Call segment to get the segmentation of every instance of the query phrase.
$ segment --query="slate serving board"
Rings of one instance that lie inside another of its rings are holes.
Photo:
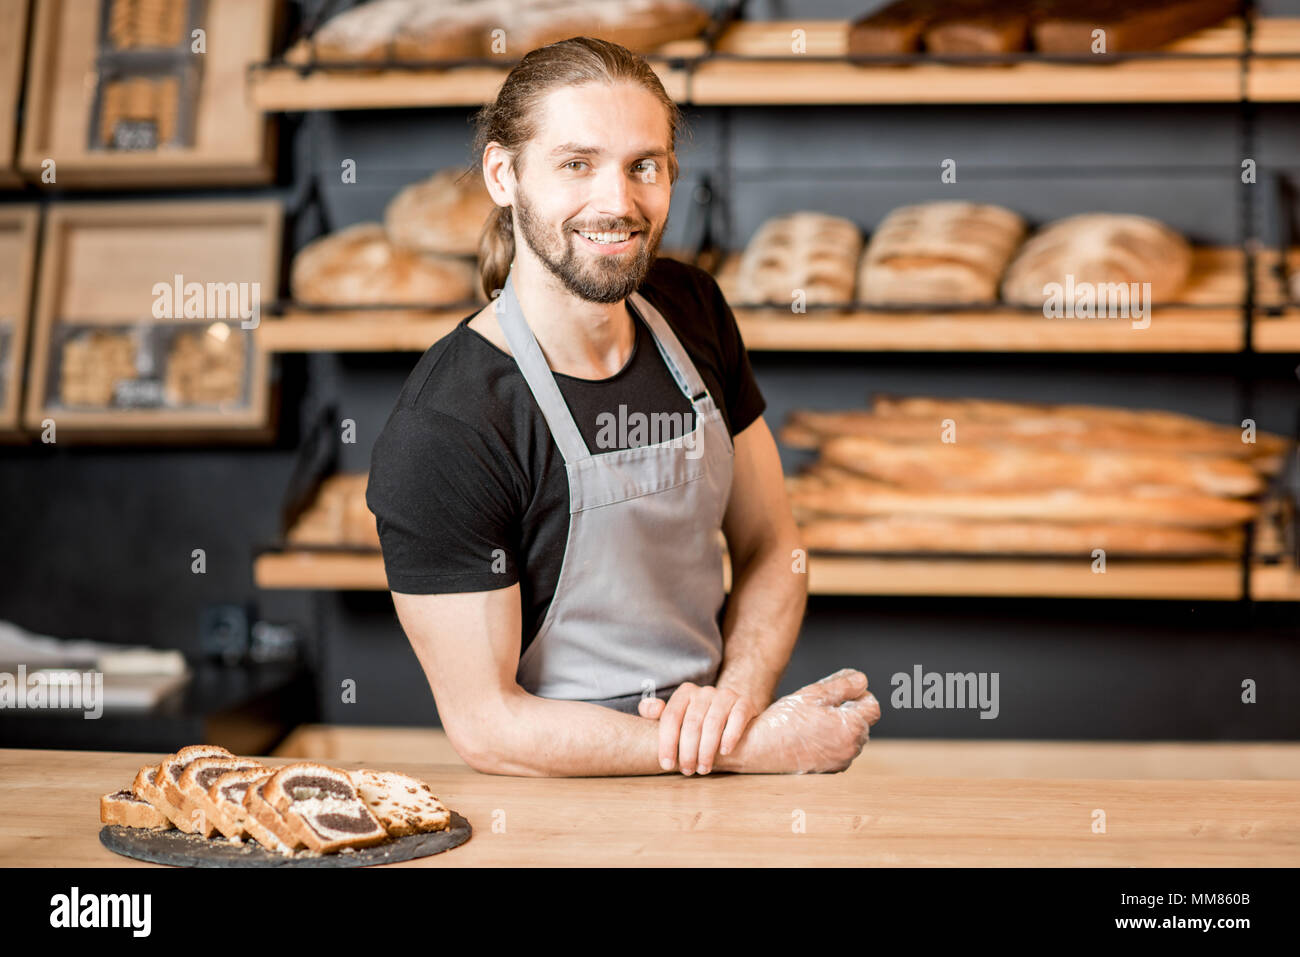
[[[103,826],[99,835],[101,843],[110,850],[127,857],[159,864],[195,867],[356,867],[399,862],[433,855],[461,845],[471,837],[472,829],[468,821],[452,810],[450,827],[439,831],[394,838],[383,844],[358,850],[354,853],[331,853],[316,857],[285,856],[268,850],[250,839],[239,845],[230,844],[223,838],[207,839],[173,829],[163,831],[114,825]]]

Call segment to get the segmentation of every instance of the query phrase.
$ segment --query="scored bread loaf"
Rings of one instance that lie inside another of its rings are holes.
[[[983,490],[1117,489],[1135,485],[1169,486],[1199,491],[1210,495],[1239,496],[1254,495],[1264,487],[1260,475],[1247,463],[1230,458],[1163,455],[1095,449],[1076,451],[1007,444],[976,445],[969,442],[942,442],[937,435],[930,443],[901,444],[860,435],[832,437],[821,446],[822,460],[862,475],[918,489]]]
[[[468,261],[450,257],[436,257],[397,247],[388,239],[382,226],[376,223],[362,223],[325,236],[307,245],[295,257],[291,272],[291,289],[295,299],[306,304],[367,306],[396,305],[443,306],[474,300],[479,289],[474,268]]]
[[[780,440],[789,447],[812,449],[837,436],[863,436],[898,443],[932,443],[943,433],[945,419],[951,419],[958,441],[977,445],[1000,444],[1023,444],[1045,449],[1135,451],[1152,454],[1205,455],[1250,460],[1253,467],[1261,469],[1260,457],[1277,454],[1283,437],[1257,433],[1254,445],[1243,441],[1241,429],[1198,421],[1199,428],[1176,432],[1140,427],[1128,422],[1094,421],[1035,411],[996,422],[950,412],[945,414],[893,415],[864,410],[832,411],[794,410],[779,432]]]
[[[1011,303],[1043,307],[1049,284],[1066,285],[1068,275],[1076,288],[1083,284],[1109,284],[1150,283],[1151,302],[1174,301],[1190,274],[1192,255],[1191,246],[1179,233],[1151,218],[1129,214],[1091,213],[1072,216],[1047,224],[1025,242],[1008,268],[1002,286],[1003,299]]]
[[[1103,31],[1106,53],[1152,50],[1234,15],[1241,7],[1237,0],[1095,0],[1085,5],[1071,0],[1045,0],[1033,27],[1034,47],[1045,53],[1087,54],[1096,52],[1097,30]]]
[[[358,794],[355,786],[346,772],[313,762],[299,762],[281,767],[262,787],[262,795],[268,805],[281,815],[292,832],[314,852],[329,853],[346,847],[361,848],[384,842],[389,835]]]
[[[964,304],[996,301],[999,280],[1026,229],[1023,219],[1012,211],[998,206],[960,201],[946,201],[899,207],[887,215],[873,234],[862,261],[858,283],[860,299],[871,304],[907,303]]]
[[[862,238],[858,226],[846,218],[816,212],[802,211],[766,220],[749,241],[740,261],[737,277],[737,295],[746,302],[791,304],[798,291],[803,291],[807,304],[849,304],[853,299],[856,264],[862,248]]]
[[[200,819],[195,816],[194,809],[178,787],[180,776],[191,763],[202,758],[217,757],[232,758],[237,757],[223,747],[211,745],[192,745],[182,749],[160,763],[155,780],[167,802],[167,806],[161,809],[168,813],[176,827],[186,833],[200,833],[199,828]],[[209,831],[205,831],[202,836],[208,836]],[[211,823],[203,820],[204,826]]]
[[[370,0],[336,14],[317,29],[311,38],[311,47],[316,59],[321,62],[379,61],[389,59],[393,53],[393,42],[402,23],[421,8],[421,0]]]
[[[799,525],[803,546],[812,551],[851,552],[931,552],[973,555],[1006,554],[1037,554],[1061,556],[1091,556],[1094,549],[1102,548],[1110,555],[1205,555],[1238,556],[1245,540],[1239,529],[1209,530],[1147,525],[1098,522],[968,521],[938,516],[893,515],[869,518],[816,518]]]
[[[697,36],[709,22],[709,15],[698,5],[687,0],[576,0],[572,2],[526,5],[514,12],[506,29],[507,42],[500,55],[518,57],[534,49],[575,36],[585,36],[618,44],[634,52],[648,53],[669,42]]]
[[[480,173],[473,171],[465,174],[458,167],[441,170],[426,180],[407,186],[390,201],[386,209],[384,224],[389,239],[397,246],[419,252],[443,255],[476,255],[483,227],[495,206]]]
[[[397,772],[362,769],[347,772],[360,797],[390,836],[395,837],[444,829],[450,826],[450,811],[439,801],[428,784],[415,778]]]

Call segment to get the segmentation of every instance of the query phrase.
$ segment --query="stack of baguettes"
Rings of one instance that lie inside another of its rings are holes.
[[[1243,548],[1243,525],[1258,518],[1261,506],[1253,500],[1283,465],[1287,439],[1271,434],[1229,427],[1172,412],[1077,405],[878,395],[870,410],[793,412],[780,434],[788,446],[818,450],[818,460],[800,475],[786,480],[805,546],[813,551],[1090,556],[1099,548],[1107,553],[1143,556],[1236,556]]]
[[[241,844],[248,838],[279,854],[306,856],[349,851],[382,843],[392,838],[449,828],[450,814],[425,782],[395,772],[368,770],[347,771],[307,761],[272,768],[214,745],[191,745],[163,759],[159,765],[142,767],[129,787],[100,797],[100,817],[103,824],[162,830],[175,828],[185,833]]]

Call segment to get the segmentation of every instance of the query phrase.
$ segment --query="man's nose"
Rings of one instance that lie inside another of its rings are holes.
[[[596,178],[591,204],[598,212],[613,218],[620,218],[626,222],[635,219],[635,207],[632,200],[631,184],[627,175],[620,167],[611,166],[600,171]]]

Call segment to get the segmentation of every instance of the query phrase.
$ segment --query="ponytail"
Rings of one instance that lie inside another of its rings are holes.
[[[488,301],[492,301],[503,288],[515,255],[515,244],[513,230],[513,207],[495,205],[484,225],[480,238],[478,264],[481,285]]]

